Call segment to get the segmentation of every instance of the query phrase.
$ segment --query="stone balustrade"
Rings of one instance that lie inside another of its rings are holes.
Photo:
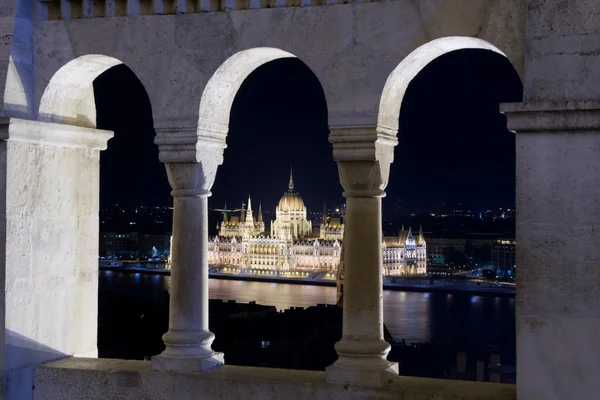
[[[516,400],[516,389],[514,385],[491,383],[445,380],[396,376],[389,379],[384,387],[370,388],[327,383],[324,372],[288,370],[264,368],[231,366],[227,365],[207,373],[192,373],[182,374],[153,371],[147,361],[69,358],[43,365],[36,370],[35,381],[35,400],[58,400],[73,399],[82,400],[127,399],[144,399],[149,400],[168,399],[189,400],[201,398],[206,399],[258,399],[265,400],[284,399],[311,400],[372,399],[451,400]]]
[[[38,9],[37,16],[39,20],[51,20],[113,17],[151,15],[183,14],[205,12],[228,12],[236,10],[244,10],[270,8],[297,7],[321,6],[359,2],[376,2],[381,0],[42,0],[37,4]]]

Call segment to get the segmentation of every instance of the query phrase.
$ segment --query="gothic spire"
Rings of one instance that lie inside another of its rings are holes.
[[[423,234],[422,225],[420,225],[419,236],[418,234],[417,244],[421,245],[422,244],[425,242]]]
[[[293,177],[292,170],[292,166],[290,166],[290,178],[288,187],[290,191],[293,191],[294,189]]]
[[[226,202],[225,201],[223,216],[223,223],[226,224],[228,223],[228,215]]]
[[[259,203],[259,207],[258,211],[257,220],[260,224],[261,223],[263,222],[262,209],[261,203]]]
[[[249,194],[248,202],[248,206],[247,208],[245,222],[253,222],[252,208],[251,205],[251,198]]]
[[[322,220],[323,225],[327,226],[327,213],[326,204],[324,204],[324,206]]]

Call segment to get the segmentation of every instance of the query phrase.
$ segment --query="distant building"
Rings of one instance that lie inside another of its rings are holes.
[[[384,275],[388,276],[409,275],[421,275],[426,273],[427,261],[427,248],[423,233],[421,228],[417,237],[415,238],[410,227],[408,231],[404,231],[404,226],[397,237],[383,237],[383,263]]]
[[[99,256],[109,259],[119,259],[126,260],[156,258],[165,260],[168,259],[170,252],[170,235],[156,234],[140,234],[136,232],[123,233],[107,232],[100,234],[99,252]]]
[[[139,237],[137,233],[115,233],[109,232],[109,233],[100,233],[99,254],[100,257],[104,257],[108,259],[137,259],[139,252]]]
[[[230,265],[260,273],[285,273],[291,271],[336,270],[339,264],[341,241],[322,237],[324,232],[328,232],[328,237],[339,231],[343,232],[343,226],[335,226],[329,223],[323,230],[320,238],[313,237],[312,223],[307,219],[307,210],[302,199],[294,188],[293,177],[291,173],[288,188],[276,207],[276,219],[271,222],[271,235],[266,234],[260,207],[255,221],[252,211],[250,198],[247,211],[242,206],[242,212],[239,217],[230,217],[225,213],[217,236],[209,240],[209,263]]]
[[[171,235],[153,234],[138,234],[138,238],[139,258],[157,258],[165,260],[168,259],[170,252],[170,239]]]
[[[427,241],[427,253],[430,258],[431,265],[442,265],[446,263],[444,253],[447,248],[452,247],[464,254],[465,252],[467,239],[457,239],[435,238],[429,238]]]
[[[229,216],[226,210],[224,213],[222,222],[218,228],[218,236],[225,237],[243,237],[259,235],[265,231],[265,226],[263,220],[261,204],[260,203],[256,221],[254,221],[250,195],[248,201],[248,208],[245,210],[243,203],[240,216]]]
[[[516,243],[514,239],[499,239],[492,244],[492,265],[498,277],[509,277],[514,276],[516,265]]]
[[[302,199],[294,189],[293,177],[290,170],[290,179],[287,192],[285,192],[276,209],[276,220],[271,222],[271,236],[287,240],[296,240],[308,236],[312,234],[312,223],[307,218],[307,211]]]
[[[343,219],[341,216],[336,218],[327,216],[326,208],[324,208],[322,222],[319,228],[319,238],[326,240],[342,240],[343,238],[344,228]]]
[[[339,268],[344,229],[343,216],[337,218],[329,217],[324,209],[318,236],[314,236],[312,224],[307,218],[307,210],[301,197],[295,190],[292,174],[287,189],[276,208],[276,219],[271,222],[271,235],[266,235],[260,207],[255,221],[249,198],[247,211],[243,207],[240,216],[233,217],[224,212],[223,220],[218,229],[219,234],[209,240],[209,263],[213,265],[227,265],[236,267],[241,270],[262,274],[278,275],[296,271],[328,271],[335,272]],[[383,245],[384,275],[424,274],[426,270],[426,244],[421,231],[417,237],[413,236],[411,228],[407,232],[403,229],[398,237],[386,238]]]

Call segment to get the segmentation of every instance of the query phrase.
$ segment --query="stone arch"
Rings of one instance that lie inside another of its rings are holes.
[[[223,141],[227,134],[229,129],[229,122],[232,106],[238,91],[248,76],[258,68],[270,62],[282,59],[297,58],[294,54],[277,48],[265,47],[258,47],[240,51],[229,58],[217,69],[208,82],[202,94],[199,109],[198,131],[211,132],[222,135]]]
[[[410,83],[429,63],[446,54],[456,51],[468,49],[478,49],[494,52],[508,59],[502,51],[490,43],[481,39],[470,37],[452,36],[454,37],[445,37],[433,40],[417,48],[401,61],[387,78],[380,101],[377,122],[378,130],[396,135],[399,127],[399,117],[403,99]]]
[[[50,80],[41,98],[40,102],[38,120],[45,122],[52,122],[91,128],[96,128],[96,109],[93,82],[100,75],[115,66],[123,64],[120,60],[109,56],[97,54],[89,54],[73,59],[58,70]]]

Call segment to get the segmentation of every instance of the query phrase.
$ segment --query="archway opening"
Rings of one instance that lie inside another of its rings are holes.
[[[149,268],[168,258],[170,233],[172,222],[172,202],[164,165],[158,160],[158,147],[152,142],[155,136],[151,104],[145,88],[132,70],[122,63],[108,69],[93,80],[93,90],[96,113],[96,128],[114,131],[114,137],[109,141],[107,149],[100,153],[100,236],[99,251],[100,263],[103,267],[118,266],[127,267],[134,266],[141,262],[158,262],[144,265]],[[146,334],[149,328],[143,316],[153,311],[165,287],[150,275],[101,270],[99,276],[99,304],[98,347],[99,357],[108,358],[140,359],[153,355],[152,344]]]
[[[218,270],[225,274],[242,273],[270,282],[252,282],[252,290],[248,291],[236,281],[210,280],[210,297],[224,300],[255,301],[275,307],[264,311],[267,317],[261,319],[231,320],[212,313],[211,328],[216,337],[213,349],[224,352],[228,364],[264,366],[300,369],[323,369],[337,358],[333,346],[341,334],[305,342],[315,330],[320,321],[307,319],[302,327],[298,325],[302,318],[291,319],[276,311],[296,307],[315,306],[319,303],[335,304],[335,288],[322,288],[329,291],[329,299],[302,296],[303,286],[282,284],[273,279],[305,279],[313,271],[332,263],[324,253],[337,251],[332,245],[322,245],[316,253],[313,236],[318,237],[324,202],[334,211],[343,202],[336,166],[332,159],[331,146],[328,141],[327,104],[320,82],[308,66],[296,58],[290,56],[261,63],[246,76],[235,94],[228,117],[229,130],[223,164],[219,169],[209,202],[212,213],[209,227],[212,239],[218,234],[218,241],[208,243],[211,271]],[[249,195],[251,196],[252,218],[256,227],[250,235],[243,232],[248,226]],[[260,355],[250,346],[235,345],[243,338],[261,345]],[[341,328],[341,312],[338,319],[328,319],[330,324]],[[258,209],[261,205],[263,226],[258,223]],[[290,167],[293,168],[293,188],[290,182]],[[226,221],[223,209],[228,209]]]
[[[97,128],[113,131],[115,135],[109,142],[108,148],[101,153],[101,160],[100,185],[101,183],[100,203],[103,208],[117,203],[130,204],[133,208],[143,202],[154,204],[166,205],[172,202],[164,165],[158,160],[158,147],[152,142],[155,135],[150,101],[142,83],[126,65],[122,64],[110,69],[98,76],[93,83],[97,117]]]
[[[499,111],[499,103],[522,101],[523,89],[519,76],[507,58],[498,50],[487,44],[481,47],[473,41],[473,46],[451,48],[432,57],[409,76],[410,64],[405,63],[406,73],[403,84],[394,89],[404,91],[396,105],[399,144],[396,150],[384,205],[384,234],[395,238],[403,226],[414,231],[423,225],[428,279],[449,284],[464,285],[493,290],[493,282],[485,282],[480,272],[493,267],[493,251],[505,251],[497,246],[499,238],[511,242],[514,250],[515,220],[515,134],[506,129],[506,119]],[[412,332],[422,332],[419,341],[430,342],[433,347],[429,353],[414,354],[422,363],[403,362],[401,374],[437,377],[442,377],[456,365],[457,353],[465,353],[467,357],[466,379],[475,378],[476,362],[499,353],[503,365],[515,365],[515,329],[514,299],[491,294],[480,298],[432,293],[422,299],[427,305],[421,318],[430,322],[426,330],[419,326],[402,328],[400,334],[415,338]],[[384,313],[384,319],[391,331],[396,332],[397,318],[389,313]],[[514,375],[502,376],[503,382],[510,382]],[[390,360],[399,355],[398,350],[390,353]],[[419,59],[410,55],[406,59],[414,61]],[[428,54],[418,48],[414,53]],[[396,341],[404,338],[395,334]],[[448,365],[447,371],[438,366]]]
[[[286,58],[269,62],[258,68],[247,77],[237,93],[231,109],[228,135],[223,164],[219,169],[210,201],[217,207],[227,202],[237,208],[247,200],[248,194],[253,194],[254,201],[263,203],[264,218],[274,218],[274,210],[283,192],[287,191],[290,175],[290,167],[293,167],[293,179],[297,191],[302,193],[304,202],[311,205],[312,211],[322,211],[322,203],[338,198],[340,194],[330,190],[330,186],[337,181],[337,168],[331,157],[331,148],[328,142],[327,107],[324,95],[319,81],[306,64],[295,58]],[[239,204],[231,204],[237,200]]]
[[[154,281],[153,277],[136,274],[106,271],[107,263],[138,262],[142,257],[143,239],[154,232],[148,230],[158,222],[161,235],[154,235],[153,240],[162,235],[162,245],[152,246],[169,250],[168,242],[171,218],[167,213],[152,209],[145,213],[141,207],[136,208],[136,201],[156,198],[161,200],[170,199],[164,167],[159,163],[157,150],[153,143],[154,133],[150,101],[143,85],[133,72],[117,59],[105,55],[91,54],[73,59],[58,70],[48,84],[41,98],[38,117],[40,121],[80,127],[82,135],[97,135],[91,129],[106,129],[114,132],[114,138],[108,142],[108,149],[100,155],[100,200],[96,187],[70,187],[66,195],[87,200],[86,209],[77,214],[77,233],[73,244],[77,258],[76,268],[80,285],[100,289],[98,294],[88,291],[84,294],[76,293],[73,304],[83,303],[91,308],[76,307],[77,312],[86,311],[86,315],[74,315],[79,321],[94,318],[96,303],[84,297],[98,295],[98,326],[97,342],[93,347],[101,357],[140,359],[149,354],[142,348],[146,337],[143,315],[154,306],[152,300],[160,296],[166,287],[154,284],[148,291],[148,283]],[[97,183],[94,153],[86,153],[82,163],[91,182]],[[101,209],[98,221],[93,214],[97,206]],[[94,323],[86,321],[86,334]],[[99,242],[91,243],[96,237],[99,228]],[[96,250],[101,254],[90,254]],[[79,131],[71,128],[66,131]],[[65,157],[74,155],[65,153]]]

